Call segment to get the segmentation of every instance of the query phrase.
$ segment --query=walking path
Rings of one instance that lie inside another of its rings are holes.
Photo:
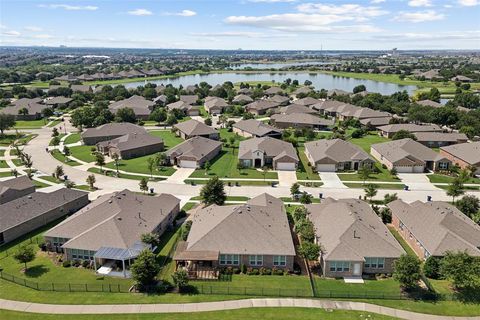
[[[289,307],[310,308],[348,310],[370,312],[410,320],[453,320],[457,319],[474,320],[479,320],[480,317],[465,317],[443,316],[425,314],[385,307],[367,303],[357,302],[310,299],[278,298],[269,298],[267,299],[251,299],[196,303],[172,304],[132,304],[110,305],[61,305],[33,303],[0,299],[0,309],[15,311],[48,314],[127,314],[150,313],[185,313],[253,308],[268,308]]]

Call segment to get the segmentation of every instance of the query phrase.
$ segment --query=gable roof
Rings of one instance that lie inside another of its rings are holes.
[[[208,154],[218,148],[221,147],[222,143],[218,141],[206,138],[200,136],[196,136],[189,139],[170,149],[166,152],[167,156],[172,157],[180,157],[180,156],[193,158],[199,161],[205,157]]]
[[[276,157],[287,156],[297,161],[298,162],[299,160],[295,149],[291,143],[270,137],[261,137],[259,138],[252,138],[247,140],[241,141],[239,145],[238,158],[241,159],[250,159],[253,151],[259,150],[265,153],[269,157],[273,157],[274,161]]]
[[[214,134],[218,133],[215,129],[199,121],[192,119],[186,121],[178,123],[174,125],[174,128],[180,131],[189,136],[200,136]]]
[[[408,204],[399,199],[386,205],[392,210],[392,214],[397,216],[410,232],[412,232],[422,245],[431,255],[438,256],[444,255],[446,251],[462,251],[466,250],[468,254],[475,256],[480,256],[480,227],[455,207],[445,202],[436,201],[423,203],[419,201]]]
[[[339,139],[335,139],[329,140],[324,139],[305,143],[305,150],[309,152],[315,163],[322,163],[322,159],[331,159],[338,163],[338,162],[357,161],[363,161],[368,160],[375,161],[366,152],[359,147],[349,142]]]
[[[23,102],[13,106],[8,106],[4,108],[0,108],[0,113],[8,114],[13,115],[18,115],[20,114],[20,110],[24,109],[24,108],[28,110],[28,115],[33,115],[42,114],[43,110],[44,110],[50,107],[49,106],[35,102]]]
[[[255,101],[246,105],[245,108],[248,109],[246,110],[251,109],[259,111],[266,110],[279,106],[279,103],[273,101],[265,100],[258,100],[256,101]]]
[[[163,139],[159,137],[154,136],[147,133],[142,134],[130,133],[132,134],[127,134],[117,138],[111,140],[99,142],[98,145],[118,148],[120,151],[124,151],[133,149],[155,145],[163,143]]]
[[[441,147],[441,151],[442,150],[458,158],[463,160],[468,163],[474,165],[480,163],[480,141],[476,141],[478,142],[466,143],[458,144],[449,146]]]
[[[242,120],[232,125],[232,127],[237,128],[241,130],[249,133],[256,136],[261,137],[267,135],[271,133],[279,133],[283,132],[281,130],[257,120],[253,119],[250,119],[246,120]]]
[[[434,124],[426,125],[420,125],[411,123],[408,123],[404,124],[391,124],[379,127],[378,126],[378,130],[384,131],[390,133],[395,133],[401,130],[403,130],[408,131],[412,133],[417,132],[441,132],[443,131],[439,126]]]
[[[306,98],[299,99],[294,101],[294,104],[308,106],[313,105],[319,103],[319,100],[311,97],[304,97]]]
[[[310,214],[308,216],[314,225],[316,235],[318,242],[325,248],[325,260],[364,261],[364,257],[374,257],[397,258],[405,252],[401,246],[395,239],[380,219],[366,202],[356,199],[347,199],[335,200],[331,198],[327,198],[320,204],[311,204],[305,206]]]
[[[318,112],[306,106],[302,105],[294,104],[290,104],[290,105],[283,107],[281,107],[279,111],[283,114],[302,113],[308,113],[315,114]]]
[[[34,190],[34,185],[32,181],[26,176],[21,176],[19,177],[2,181],[0,181],[0,203],[3,203],[2,198],[5,196],[9,198],[11,197],[9,195],[13,195],[17,194],[16,198],[17,196],[18,198],[18,193],[31,188]]]
[[[109,123],[93,128],[88,128],[81,134],[82,138],[98,137],[111,136],[122,136],[128,134],[145,134],[146,132],[145,128],[131,123],[124,122],[120,123]]]
[[[333,119],[328,119],[322,118],[312,114],[306,113],[292,113],[290,114],[275,114],[270,117],[275,122],[283,123],[300,124],[316,125],[321,126],[327,126],[335,124]]]
[[[442,104],[435,101],[429,100],[428,99],[426,100],[417,101],[416,103],[420,105],[425,106],[437,108],[443,107],[443,105]]]
[[[249,255],[247,254],[281,255],[295,256],[295,250],[284,206],[282,201],[267,194],[262,194],[241,205],[218,206],[214,205],[197,211],[192,219],[193,223],[187,240],[186,251],[214,251],[222,253]]]
[[[66,104],[72,101],[73,99],[66,97],[61,96],[57,96],[55,97],[50,97],[45,99],[44,102],[47,105],[64,104]]]
[[[151,112],[155,104],[153,101],[148,100],[141,96],[134,95],[129,98],[114,102],[108,106],[109,110],[113,113],[116,113],[119,109],[127,107],[133,109],[135,115],[149,115]]]
[[[273,96],[268,98],[267,101],[272,101],[281,104],[288,102],[291,99],[287,96],[284,96],[276,94]]]
[[[196,103],[196,101],[200,98],[196,95],[180,95],[179,98],[179,100],[184,102],[190,105],[192,105]]]
[[[442,142],[450,142],[455,143],[459,141],[467,142],[468,138],[465,134],[461,133],[454,133],[432,132],[416,132],[414,134],[417,140],[417,141],[422,142],[437,141]]]
[[[207,97],[206,96],[204,105],[207,110],[211,109],[212,108],[223,108],[228,106],[228,104],[223,98],[215,97]]]
[[[271,87],[265,90],[264,93],[269,95],[273,95],[278,94],[283,92],[283,90],[279,87],[274,87],[276,86],[272,87]]]
[[[418,142],[415,141],[409,138],[397,140],[371,145],[371,149],[375,150],[382,156],[388,160],[393,163],[400,161],[410,160],[414,164],[418,165],[425,164],[426,161],[437,161],[444,158],[436,152]]]
[[[249,96],[245,94],[239,94],[234,97],[232,101],[235,102],[246,102],[248,103],[253,102],[253,99]]]
[[[317,110],[324,110],[328,108],[337,108],[341,106],[347,104],[345,103],[340,101],[334,100],[322,100],[324,101],[320,101],[311,107]]]
[[[60,237],[70,239],[62,247],[97,251],[102,247],[106,247],[126,249],[131,248],[137,243],[141,241],[141,234],[152,232],[168,215],[181,201],[171,194],[162,194],[155,196],[140,195],[125,189],[125,190],[101,196],[96,200],[45,233],[46,237]]]

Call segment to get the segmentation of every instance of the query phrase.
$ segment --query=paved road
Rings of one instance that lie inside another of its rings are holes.
[[[379,306],[367,303],[357,302],[310,299],[278,298],[270,298],[268,299],[251,299],[211,302],[176,304],[134,304],[112,305],[64,305],[44,304],[14,301],[0,299],[0,309],[23,312],[28,312],[46,314],[127,314],[150,313],[185,313],[211,311],[229,310],[249,308],[269,308],[290,307],[349,310],[370,312],[410,320],[453,320],[458,319],[479,320],[480,317],[460,317],[431,315],[401,310]]]

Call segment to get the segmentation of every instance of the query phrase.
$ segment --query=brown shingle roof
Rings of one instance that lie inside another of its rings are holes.
[[[362,161],[369,160],[374,161],[367,153],[357,146],[349,142],[340,139],[336,139],[328,140],[322,139],[324,140],[319,140],[305,143],[305,150],[310,154],[313,159],[314,163],[322,163],[321,161],[324,159],[331,159],[338,163],[338,162],[357,161]]]
[[[465,161],[470,164],[474,165],[480,163],[480,141],[476,142],[458,144],[449,146],[441,147],[441,149],[456,157]]]
[[[182,132],[188,136],[201,136],[214,134],[218,133],[215,129],[199,121],[192,119],[191,119],[174,125],[174,128]]]
[[[195,136],[170,149],[166,152],[167,156],[172,157],[177,157],[182,156],[194,158],[198,161],[202,159],[208,154],[218,148],[222,143],[214,140],[198,136]]]
[[[247,120],[242,120],[232,125],[234,126],[231,127],[237,128],[241,130],[249,133],[255,136],[261,137],[269,134],[273,132],[275,133],[279,133],[283,132],[281,130],[276,128],[257,120],[253,119],[249,119]]]

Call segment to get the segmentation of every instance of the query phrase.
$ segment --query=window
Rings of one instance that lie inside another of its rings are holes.
[[[366,257],[365,260],[365,268],[369,268],[382,269],[384,268],[385,260],[385,258],[376,258]]]
[[[0,244],[3,244],[4,242],[4,234],[2,233],[0,233]]]
[[[221,254],[220,257],[220,265],[238,265],[239,263],[239,255],[231,254]]]
[[[286,256],[273,256],[273,265],[276,266],[286,266]]]
[[[249,264],[252,266],[262,266],[263,264],[263,256],[261,255],[250,255],[249,258]]]
[[[330,263],[329,261],[330,267],[330,271],[335,272],[349,272],[350,270],[350,262],[348,261],[331,261]]]
[[[447,170],[448,168],[448,163],[446,162],[439,162],[439,169],[442,170]]]

